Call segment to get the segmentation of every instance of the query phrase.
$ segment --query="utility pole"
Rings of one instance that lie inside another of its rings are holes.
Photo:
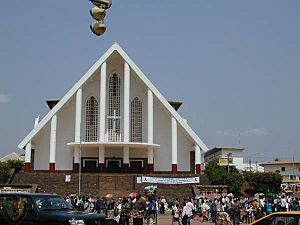
[[[229,175],[230,171],[229,162],[229,157],[233,156],[232,155],[232,153],[228,153],[227,156],[227,171]]]
[[[250,173],[252,171],[251,160],[250,158],[249,160],[249,167]]]

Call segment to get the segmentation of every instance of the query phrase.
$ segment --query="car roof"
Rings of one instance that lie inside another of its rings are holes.
[[[15,192],[10,192],[8,193],[0,193],[0,196],[10,196],[14,195],[23,196],[30,196],[34,197],[43,196],[61,196],[56,194],[40,193],[31,193]]]
[[[257,220],[252,223],[248,224],[251,225],[253,224],[254,225],[260,221],[268,217],[272,217],[274,215],[300,215],[300,211],[290,211],[288,212],[275,212],[266,216],[263,217]]]

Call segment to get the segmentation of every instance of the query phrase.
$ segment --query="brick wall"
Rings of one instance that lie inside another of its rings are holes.
[[[104,196],[109,193],[113,193],[117,197],[127,196],[130,192],[138,192],[143,193],[144,187],[150,185],[145,183],[141,184],[136,183],[136,175],[128,174],[101,174],[91,173],[87,174],[83,173],[81,181],[81,195],[89,195],[95,197],[100,196]],[[38,193],[54,193],[62,195],[71,194],[78,194],[78,173],[55,173],[51,174],[47,173],[17,173],[13,179],[12,184],[38,184]],[[166,195],[168,199],[177,198],[181,199],[185,197],[192,196],[192,185],[170,185],[158,184],[157,193],[158,196]],[[167,177],[179,177],[177,176],[185,177],[189,175],[180,175],[161,174],[152,176]],[[207,176],[201,175],[200,180],[201,184],[208,184]],[[71,182],[65,182],[65,175],[71,175]]]

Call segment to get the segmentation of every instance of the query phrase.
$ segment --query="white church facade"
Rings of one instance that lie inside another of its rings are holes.
[[[180,103],[168,102],[118,44],[114,43],[104,54],[67,93],[61,100],[47,101],[51,109],[41,121],[36,121],[35,127],[31,131],[21,142],[18,147],[25,150],[25,172],[46,171],[52,173],[60,171],[102,173],[182,173],[193,173],[200,174],[204,153],[208,148],[179,114],[176,110]]]

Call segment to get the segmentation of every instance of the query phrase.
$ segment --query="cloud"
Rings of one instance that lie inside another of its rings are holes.
[[[9,101],[11,100],[9,95],[5,94],[0,94],[0,104],[3,104],[11,102]]]
[[[216,136],[221,137],[230,136],[234,137],[243,136],[261,136],[268,135],[270,134],[268,130],[265,128],[254,128],[244,131],[225,131],[219,130],[216,132]]]
[[[259,136],[268,135],[269,133],[269,131],[267,129],[263,128],[255,128],[253,129],[248,130],[244,132],[243,131],[243,136]]]

